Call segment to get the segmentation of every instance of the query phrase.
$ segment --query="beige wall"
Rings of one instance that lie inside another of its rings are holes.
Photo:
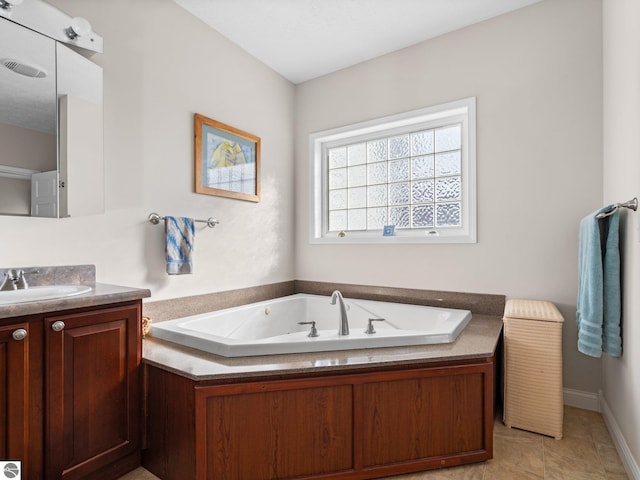
[[[635,0],[604,0],[603,6],[604,110],[604,199],[606,203],[621,202],[640,195],[640,59],[640,30],[637,25],[640,14],[640,4]],[[640,287],[640,213],[625,212],[623,223],[626,227],[622,238],[623,276],[623,356],[619,358],[603,357],[603,395],[614,417],[635,460],[636,468],[640,463],[640,423],[639,419],[640,389],[640,298],[638,294]]]
[[[577,293],[577,231],[580,218],[599,207],[602,200],[601,7],[599,0],[556,0],[543,2],[327,76],[304,83],[297,88],[296,117],[296,275],[298,279],[402,287],[505,294],[509,297],[543,299],[556,302],[565,317],[564,338],[564,370],[566,387],[595,393],[600,386],[601,362],[579,354],[576,349],[575,308]],[[308,243],[308,134],[313,132],[471,96],[477,96],[478,244],[459,245],[312,245]]]
[[[106,214],[60,220],[0,217],[0,266],[38,265],[96,264],[98,281],[150,288],[154,299],[178,297],[293,279],[293,118],[294,86],[169,0],[57,0],[50,2],[72,16],[85,16],[104,39],[104,52],[92,58],[104,68],[104,145]],[[197,112],[262,137],[262,201],[258,204],[193,193],[193,115]],[[145,220],[151,211],[164,215],[184,215],[205,219],[213,215],[222,223],[213,230],[197,228],[194,275],[168,276],[164,271],[163,226],[152,226]]]
[[[0,165],[24,168],[40,171],[55,170],[57,162],[56,151],[56,139],[55,135],[40,132],[4,123],[0,123]],[[29,179],[13,179],[0,177],[0,210],[1,214],[24,215],[30,215],[31,191]]]
[[[56,152],[56,139],[55,135],[36,131],[3,123],[0,123],[0,145],[2,145],[2,150],[0,154],[0,165],[12,166],[41,171],[55,170],[57,161]]]

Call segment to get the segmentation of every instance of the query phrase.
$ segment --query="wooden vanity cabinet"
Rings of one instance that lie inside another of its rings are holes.
[[[29,383],[30,355],[30,347],[32,339],[29,322],[18,322],[0,326],[0,384],[4,387],[0,391],[0,459],[22,460],[24,467],[29,465],[29,450],[30,432],[29,401],[30,387]]]
[[[140,423],[141,301],[130,302],[22,317],[23,321],[0,327],[0,378],[8,388],[0,391],[0,426],[1,430],[0,456],[23,461],[23,480],[77,480],[81,479],[104,480],[117,478],[140,464]],[[28,332],[27,338],[19,341],[12,339],[13,331],[24,327]]]

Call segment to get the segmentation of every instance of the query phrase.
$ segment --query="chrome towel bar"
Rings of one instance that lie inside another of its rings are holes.
[[[206,220],[195,219],[192,221],[202,223],[206,223],[209,228],[213,228],[220,223],[217,219],[211,217]],[[155,225],[159,224],[162,219],[163,221],[165,217],[161,216],[156,213],[150,213],[148,217],[149,222]]]
[[[630,209],[636,211],[638,207],[638,200],[636,196],[633,199],[623,203],[614,204],[610,210],[600,213],[595,218],[601,219],[611,215],[621,207]]]

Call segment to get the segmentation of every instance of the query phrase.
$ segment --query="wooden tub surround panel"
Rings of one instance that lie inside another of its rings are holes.
[[[147,449],[142,453],[145,467],[163,480],[181,480],[192,477],[197,480],[324,479],[368,479],[482,461],[492,458],[492,435],[494,391],[494,364],[493,357],[471,359],[466,363],[456,362],[409,366],[360,373],[355,370],[337,374],[280,378],[244,378],[236,383],[217,384],[211,380],[192,380],[147,364]]]
[[[196,458],[196,478],[254,479],[271,478],[293,478],[349,470],[353,464],[352,443],[352,411],[353,393],[351,385],[326,385],[322,382],[286,382],[282,384],[254,384],[230,387],[206,387],[196,388],[196,418],[203,420],[196,423],[196,444],[207,445],[203,457]]]

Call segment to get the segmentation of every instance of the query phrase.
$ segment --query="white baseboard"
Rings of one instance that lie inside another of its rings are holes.
[[[599,397],[597,393],[586,392],[572,389],[564,388],[563,391],[563,401],[565,405],[588,410],[600,412]]]
[[[602,414],[617,451],[630,480],[640,480],[640,468],[633,456],[619,427],[605,399],[602,391],[600,389],[598,396],[599,403]]]

